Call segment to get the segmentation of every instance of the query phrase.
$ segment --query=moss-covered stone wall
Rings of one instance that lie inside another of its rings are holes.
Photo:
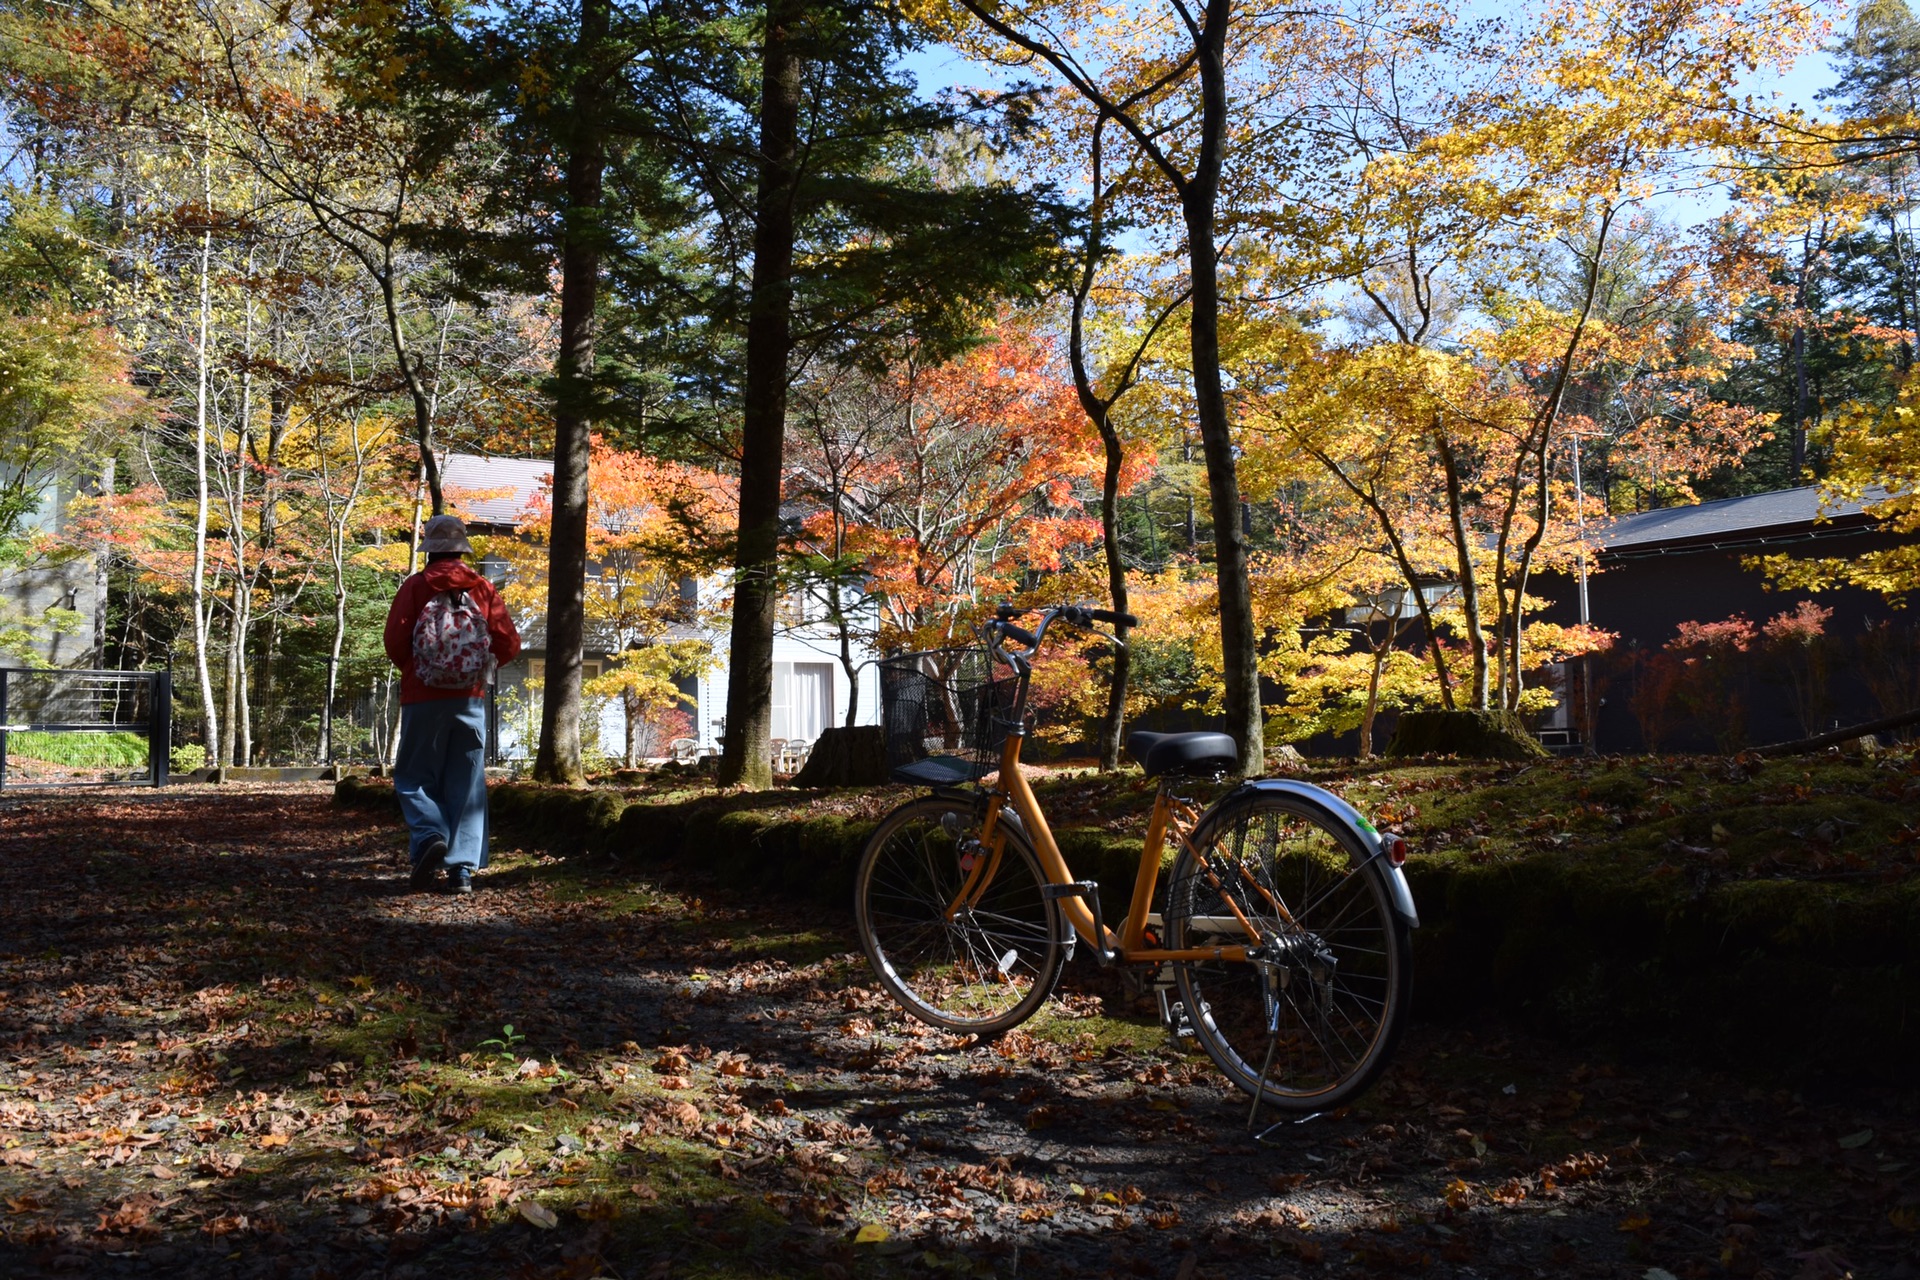
[[[1381,823],[1406,832],[1416,852],[1406,867],[1423,924],[1415,934],[1416,1013],[1447,1018],[1493,1007],[1560,1033],[1717,1063],[1805,1074],[1907,1080],[1920,1051],[1920,763],[1910,760],[1735,762],[1707,759],[1396,767],[1321,778]],[[508,784],[492,790],[496,824],[553,852],[613,855],[709,875],[746,892],[786,896],[848,915],[855,860],[882,813],[905,795],[893,791],[655,795]],[[1133,880],[1147,792],[1137,780],[1088,779],[1055,784],[1043,795],[1074,873],[1106,885],[1105,914],[1117,922]],[[390,784],[350,778],[338,787],[337,802],[392,806]]]

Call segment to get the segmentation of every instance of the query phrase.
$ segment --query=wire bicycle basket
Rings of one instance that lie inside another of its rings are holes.
[[[1021,677],[1011,672],[996,675],[988,651],[978,647],[931,650],[878,660],[883,733],[889,770],[895,780],[940,787],[972,782],[998,770],[1001,748],[1018,725]]]

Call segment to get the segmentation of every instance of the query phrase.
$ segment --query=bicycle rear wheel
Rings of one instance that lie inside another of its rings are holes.
[[[879,981],[910,1014],[931,1025],[956,1032],[995,1035],[1021,1023],[1040,1007],[1054,988],[1064,960],[1064,928],[1058,905],[1040,894],[1044,877],[1029,843],[1008,821],[999,823],[1003,849],[991,879],[964,905],[954,909],[977,859],[990,856],[979,842],[981,816],[970,802],[928,797],[901,806],[883,820],[863,851],[856,876],[856,921],[861,942]]]
[[[1171,948],[1249,945],[1250,960],[1177,964],[1175,976],[1187,1018],[1200,1044],[1238,1088],[1284,1111],[1307,1112],[1343,1106],[1369,1087],[1384,1067],[1400,1034],[1409,997],[1411,972],[1409,926],[1393,909],[1382,871],[1354,834],[1301,800],[1258,792],[1208,813],[1176,859],[1164,918]],[[1260,935],[1251,944],[1243,919]]]

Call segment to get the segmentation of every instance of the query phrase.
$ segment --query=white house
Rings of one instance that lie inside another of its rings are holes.
[[[773,739],[812,744],[826,727],[844,724],[853,688],[841,663],[838,631],[803,599],[796,599],[786,611],[791,620],[775,634]],[[552,462],[455,454],[444,459],[443,482],[449,504],[476,532],[502,534],[518,527],[529,504],[551,480]],[[516,617],[526,645],[522,659],[501,670],[499,688],[498,754],[507,759],[530,757],[538,731],[539,704],[525,689],[526,682],[542,678],[546,654],[544,618]],[[682,682],[682,690],[694,700],[687,712],[700,754],[717,753],[723,736],[729,677],[727,630],[688,626],[683,638],[699,638],[711,645],[717,660],[706,675]],[[870,646],[856,634],[853,657],[858,669],[857,724],[878,724],[878,676]],[[625,725],[621,708],[611,700],[600,709],[598,724],[602,752],[617,757],[624,748]],[[721,602],[728,589],[723,577],[684,582],[682,592],[697,595],[703,607]],[[587,679],[599,674],[610,657],[607,638],[589,633],[584,660]],[[492,579],[501,581],[509,570],[504,558],[489,555],[478,567]]]

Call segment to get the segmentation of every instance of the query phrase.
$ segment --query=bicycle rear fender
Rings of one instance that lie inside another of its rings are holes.
[[[1368,862],[1379,858],[1387,873],[1388,887],[1395,911],[1412,927],[1418,927],[1419,921],[1410,888],[1401,868],[1381,858],[1381,834],[1365,816],[1341,797],[1319,786],[1291,779],[1259,779],[1247,781],[1219,802],[1224,805],[1238,796],[1254,793],[1284,794],[1320,809],[1331,821],[1351,829],[1362,848],[1369,851]]]

